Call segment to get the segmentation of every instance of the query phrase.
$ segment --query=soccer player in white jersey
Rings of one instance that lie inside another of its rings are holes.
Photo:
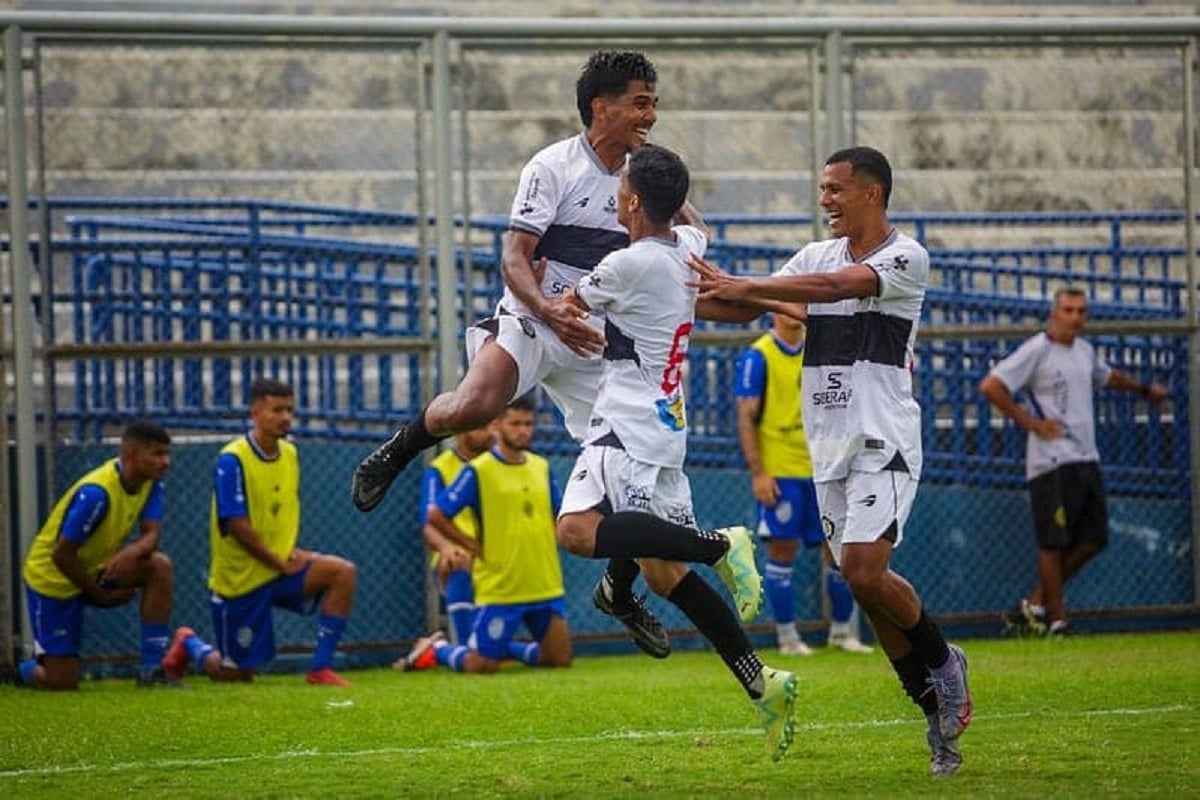
[[[1110,366],[1081,334],[1087,320],[1087,295],[1081,288],[1065,287],[1055,291],[1047,330],[1027,339],[1017,350],[996,364],[980,384],[980,391],[1000,412],[1027,431],[1026,471],[1038,549],[1037,562],[1039,581],[1029,596],[1019,601],[1017,611],[1005,619],[1054,636],[1067,635],[1068,629],[1063,598],[1063,585],[1106,546],[1108,539],[1108,512],[1095,437],[1093,391],[1100,387],[1138,393],[1153,403],[1167,399],[1167,389],[1159,383],[1144,384],[1132,375]],[[1028,402],[1020,406],[1013,397],[1024,390]]]
[[[682,469],[686,452],[686,418],[682,372],[693,327],[697,294],[686,259],[705,253],[707,233],[690,225],[671,226],[671,221],[687,194],[690,176],[681,159],[667,149],[647,144],[631,154],[617,194],[618,217],[629,230],[632,245],[607,255],[575,288],[572,297],[585,311],[605,311],[606,340],[601,381],[584,446],[567,483],[557,529],[559,544],[579,556],[625,561],[642,558],[642,570],[650,587],[682,610],[711,643],[761,712],[771,757],[779,759],[791,744],[797,680],[793,674],[765,667],[749,643],[734,612],[710,585],[683,562],[693,561],[712,565],[732,593],[743,621],[752,621],[761,606],[761,581],[754,562],[752,537],[745,527],[702,532],[696,529],[689,482]],[[709,315],[744,320],[755,313],[710,300]],[[600,587],[605,596],[612,594],[612,576],[607,574]]]
[[[922,468],[920,409],[912,394],[913,349],[929,271],[928,253],[919,243],[892,228],[886,215],[892,184],[891,168],[883,154],[866,146],[835,151],[824,163],[819,199],[834,238],[808,244],[771,277],[733,278],[702,259],[692,259],[702,297],[739,301],[751,297],[808,303],[808,335],[803,373],[803,409],[823,526],[831,551],[908,694],[927,716],[932,775],[954,775],[962,761],[957,741],[973,715],[965,654],[946,640],[909,582],[890,568],[890,551],[901,543]]]
[[[512,206],[509,231],[504,236],[501,267],[506,289],[495,316],[467,332],[469,367],[459,386],[434,398],[424,410],[366,458],[353,473],[351,499],[361,511],[372,511],[382,500],[392,482],[419,453],[452,434],[488,423],[514,398],[541,384],[562,412],[570,434],[579,441],[584,436],[600,378],[604,323],[602,313],[586,314],[563,300],[563,294],[593,269],[605,255],[628,244],[628,233],[617,217],[616,196],[620,172],[629,153],[644,144],[657,118],[656,70],[642,53],[601,51],[591,55],[576,84],[576,100],[585,131],[540,150],[524,167]],[[601,611],[615,616],[626,625],[635,642],[650,654],[662,658],[669,653],[669,639],[661,625],[620,578],[612,595],[596,594]],[[678,221],[703,225],[694,209],[686,202],[676,215]],[[623,576],[632,571],[636,580],[636,563],[611,564],[609,568]]]

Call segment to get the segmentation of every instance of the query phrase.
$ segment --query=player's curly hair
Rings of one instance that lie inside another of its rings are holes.
[[[651,86],[657,83],[657,73],[655,67],[642,53],[631,51],[598,51],[592,55],[584,66],[576,85],[577,105],[584,128],[590,126],[593,118],[591,103],[595,97],[615,97],[624,93],[631,81],[640,80]]]

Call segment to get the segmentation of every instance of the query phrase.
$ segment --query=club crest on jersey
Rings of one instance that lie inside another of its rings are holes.
[[[670,397],[657,400],[655,404],[660,421],[671,431],[684,431],[686,424],[686,416],[684,400],[682,393],[676,393]]]
[[[606,203],[604,210],[609,213],[616,213],[616,202],[615,197],[610,195]]]

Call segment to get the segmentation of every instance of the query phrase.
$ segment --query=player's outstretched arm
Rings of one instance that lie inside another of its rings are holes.
[[[874,296],[879,292],[879,278],[870,266],[854,264],[832,273],[754,277],[731,276],[706,259],[694,255],[689,258],[689,265],[698,276],[694,284],[700,291],[700,300],[719,299],[741,303],[748,302],[759,303],[770,300],[798,303],[831,302],[844,299]]]

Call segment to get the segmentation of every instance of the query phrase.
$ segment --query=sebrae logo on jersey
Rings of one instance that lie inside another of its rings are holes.
[[[686,426],[686,416],[684,398],[681,392],[677,392],[668,397],[656,400],[655,404],[659,419],[668,430],[675,432],[683,431]]]
[[[830,372],[825,377],[826,381],[825,386],[814,391],[811,396],[812,407],[826,410],[837,410],[844,409],[849,406],[853,393],[852,388],[845,384],[841,372]]]

